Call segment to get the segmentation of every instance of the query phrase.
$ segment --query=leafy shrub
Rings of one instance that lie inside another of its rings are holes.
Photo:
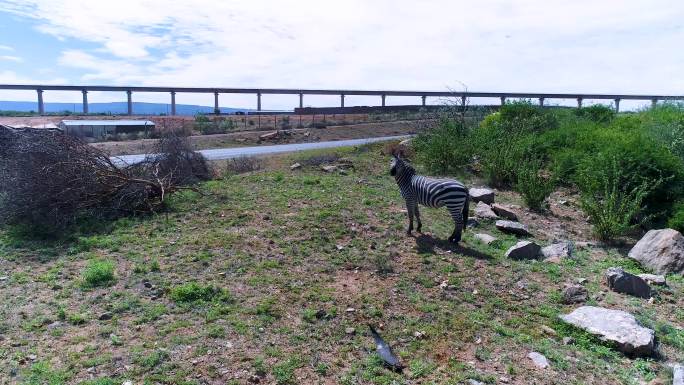
[[[603,241],[609,241],[635,227],[649,218],[638,218],[644,209],[644,201],[653,187],[644,181],[637,185],[632,179],[636,179],[634,174],[627,174],[624,168],[617,159],[613,158],[601,163],[594,164],[594,168],[585,168],[579,177],[582,191],[581,206],[589,217],[594,227],[594,233],[597,238]]]
[[[171,290],[170,295],[171,299],[178,303],[210,302],[214,300],[229,301],[230,297],[227,290],[217,287],[209,285],[202,285],[196,282],[189,282],[175,287]]]
[[[684,104],[666,103],[644,111],[632,119],[638,119],[640,123],[651,136],[669,148],[673,154],[684,160]]]
[[[537,211],[541,211],[546,198],[550,195],[554,187],[554,182],[549,178],[542,176],[542,163],[539,161],[530,161],[521,165],[517,172],[517,181],[515,187],[517,191],[521,193],[526,204],[531,209]]]
[[[114,274],[115,265],[113,261],[96,259],[91,259],[87,264],[82,274],[84,287],[108,286],[112,284],[116,281]]]
[[[579,108],[574,110],[574,111],[577,116],[591,120],[591,121],[603,124],[607,124],[611,122],[615,116],[615,111],[611,107],[603,105],[596,104],[591,106]]]
[[[667,225],[668,227],[684,233],[684,202],[679,202],[673,206],[672,214],[668,220]]]
[[[438,125],[431,130],[419,135],[414,140],[413,146],[418,156],[418,159],[430,172],[443,175],[462,171],[471,162],[473,147],[470,140],[469,130],[464,123],[458,120],[441,117]]]
[[[261,159],[255,157],[241,156],[239,157],[230,159],[226,161],[226,172],[229,174],[240,174],[259,170],[262,166],[262,162]]]

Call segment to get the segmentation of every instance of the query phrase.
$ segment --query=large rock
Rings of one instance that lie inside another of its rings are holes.
[[[673,365],[673,380],[672,385],[684,385],[684,365],[680,364],[675,364],[677,365]]]
[[[573,248],[571,242],[559,242],[546,246],[542,248],[542,253],[545,258],[555,258],[553,257],[562,258],[572,258],[572,250]]]
[[[549,367],[549,363],[546,357],[540,353],[536,352],[531,352],[526,356],[533,362],[536,367],[540,369],[544,369]]]
[[[608,286],[614,291],[621,293],[632,295],[643,298],[651,298],[651,291],[650,287],[642,278],[624,271],[622,268],[616,267],[612,267],[607,270],[605,275]]]
[[[526,241],[520,241],[506,251],[505,256],[510,258],[519,260],[522,259],[536,259],[540,256],[541,252],[541,247],[534,242]]]
[[[492,210],[490,206],[483,202],[478,202],[478,203],[475,208],[474,212],[476,217],[486,219],[496,219],[499,217]]]
[[[527,226],[520,223],[507,220],[497,220],[495,225],[500,231],[514,234],[519,235],[531,235]]]
[[[655,334],[653,330],[641,326],[631,314],[623,311],[591,306],[583,306],[566,315],[559,316],[563,321],[582,329],[596,336],[605,341],[614,343],[620,351],[630,355],[641,356],[647,356],[653,354],[655,339]]]
[[[489,204],[494,203],[495,194],[493,190],[485,188],[472,188],[468,190],[471,199],[476,202],[483,202]]]
[[[499,216],[510,220],[517,221],[518,219],[517,214],[514,212],[509,208],[500,204],[494,203],[492,204],[491,205],[491,209]]]
[[[474,238],[483,243],[487,245],[488,245],[497,240],[498,239],[488,234],[482,233],[478,233],[473,236]]]
[[[564,288],[562,295],[564,304],[583,303],[587,301],[588,297],[588,290],[584,287],[580,285],[576,285],[572,284],[574,285],[569,285]]]
[[[676,230],[671,229],[649,230],[642,238],[630,251],[628,255],[629,257],[638,261],[644,266],[654,271],[659,274],[674,273],[684,274],[684,236]]]
[[[638,274],[637,276],[641,278],[645,281],[650,285],[654,285],[665,286],[667,285],[665,276],[663,275],[647,274]]]

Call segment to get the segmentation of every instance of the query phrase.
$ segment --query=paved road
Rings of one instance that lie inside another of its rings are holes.
[[[358,139],[318,142],[300,143],[277,145],[246,147],[198,150],[207,160],[220,160],[246,156],[254,156],[319,149],[362,145],[369,143],[402,139],[410,137],[412,135],[402,135],[398,136],[392,136]],[[147,155],[145,154],[138,154],[136,155],[123,155],[117,156],[110,158],[117,164],[134,164],[143,161]]]

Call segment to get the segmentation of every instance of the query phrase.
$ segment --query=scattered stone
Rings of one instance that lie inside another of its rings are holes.
[[[499,216],[510,220],[517,221],[518,219],[517,214],[505,206],[504,206],[500,204],[494,203],[492,204],[491,205],[491,209]]]
[[[468,379],[468,384],[471,385],[485,385],[485,384],[481,382],[474,379]]]
[[[9,277],[7,276],[0,276],[0,281],[5,281],[9,279]]]
[[[48,330],[53,330],[61,326],[63,324],[59,321],[54,321],[56,322],[53,322],[48,325],[47,326]]]
[[[27,357],[29,360],[34,361],[37,359],[37,355],[33,354],[29,354]]]
[[[544,333],[552,336],[556,336],[557,334],[557,332],[553,329],[546,325],[541,325],[541,329]]]
[[[351,327],[349,327],[345,329],[345,333],[348,335],[354,335],[356,332],[355,328]]]
[[[527,356],[528,358],[532,360],[535,366],[540,369],[544,369],[549,367],[549,363],[546,357],[540,353],[536,352],[530,352]]]
[[[255,374],[251,374],[248,378],[248,382],[253,383],[258,383],[261,381],[261,377]]]
[[[351,307],[347,308],[346,311],[347,313],[351,313],[355,312],[355,308]]]
[[[581,285],[586,283],[589,281],[586,278],[582,277],[575,279],[575,281],[576,283]]]
[[[497,219],[498,217],[494,211],[492,211],[491,207],[485,203],[479,201],[474,210],[475,216],[479,218],[488,219]]]
[[[562,294],[564,304],[583,303],[587,301],[588,297],[588,291],[585,287],[578,285],[570,285],[565,287]]]
[[[589,241],[577,241],[579,242],[575,242],[575,246],[579,248],[586,249],[596,246],[597,245],[593,242]]]
[[[569,345],[574,343],[575,342],[574,338],[570,337],[564,337],[562,340],[563,344],[565,345]]]
[[[672,385],[684,385],[684,365],[680,364],[677,364],[673,366],[673,381]]]
[[[264,134],[259,136],[259,139],[262,140],[266,140],[276,138],[278,135],[278,131],[274,131],[274,132]]]
[[[651,230],[646,233],[630,251],[628,255],[631,258],[636,260],[646,267],[653,270],[658,274],[677,273],[684,274],[684,236],[678,231],[671,229],[662,229],[660,230]]]
[[[480,233],[474,235],[474,238],[487,245],[488,245],[497,240],[498,239],[488,234]]]
[[[560,257],[554,256],[553,257],[545,258],[543,261],[547,263],[558,264],[562,263],[562,261]]]
[[[506,257],[518,260],[523,259],[537,259],[540,254],[541,250],[540,246],[533,242],[529,241],[520,241],[506,251],[505,255]]]
[[[466,225],[466,227],[470,228],[477,227],[479,226],[479,222],[477,219],[473,218],[468,218]]]
[[[325,166],[321,166],[321,169],[324,171],[329,173],[338,170],[338,167],[334,165],[327,165]]]
[[[634,316],[624,311],[616,310],[593,306],[583,306],[568,314],[560,316],[561,320],[580,328],[590,333],[598,336],[602,340],[615,343],[619,350],[627,354],[638,356],[647,356],[653,354],[654,346],[655,334],[653,330],[639,325]]]
[[[494,203],[495,194],[493,190],[485,188],[470,188],[469,191],[469,195],[472,200],[476,202],[482,202],[488,204]]]
[[[417,331],[413,333],[413,336],[417,339],[424,339],[426,336],[425,332]]]
[[[132,381],[128,380],[130,381],[126,381],[122,383],[124,384],[121,385],[133,385]]]
[[[651,290],[649,285],[642,278],[624,271],[622,268],[616,267],[612,267],[607,270],[605,274],[608,286],[614,291],[621,293],[632,295],[643,298],[651,298]]]
[[[661,286],[665,286],[667,285],[665,276],[663,275],[647,274],[637,274],[639,275],[636,275],[645,281],[649,284]]]
[[[295,163],[291,165],[290,168],[292,170],[300,169],[303,166],[299,163]]]
[[[497,220],[495,224],[498,230],[505,232],[512,233],[518,235],[531,235],[527,226],[520,223],[507,220]]]
[[[545,258],[550,258],[554,257],[561,258],[572,258],[572,244],[569,242],[559,242],[546,246],[542,248],[542,253]]]
[[[410,138],[403,140],[400,142],[399,143],[400,146],[410,146],[412,144],[413,138]]]
[[[106,313],[103,313],[97,318],[102,321],[105,320],[110,320],[113,316],[113,314],[109,312],[104,312]]]
[[[507,383],[511,380],[509,378],[505,377],[501,377],[500,376],[499,381],[503,383]]]

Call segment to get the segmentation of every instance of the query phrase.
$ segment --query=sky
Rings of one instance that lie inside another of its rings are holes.
[[[528,92],[656,94],[684,94],[684,49],[684,3],[680,0],[602,0],[518,0],[514,1],[396,0],[228,0],[222,1],[110,0],[0,0],[0,84],[36,83],[82,85],[377,89],[445,91]],[[263,96],[264,109],[291,108],[298,103],[297,96]],[[255,95],[221,95],[221,106],[256,107]],[[213,105],[213,94],[178,94],[176,102]],[[45,101],[80,102],[80,92],[45,92]],[[36,100],[35,91],[0,91],[0,100]],[[124,101],[125,94],[91,92],[90,102]],[[338,105],[339,97],[305,97],[305,105]],[[169,102],[167,94],[134,94],[135,101]],[[345,105],[379,104],[377,98],[347,96]],[[387,98],[388,104],[419,104],[416,98]]]

